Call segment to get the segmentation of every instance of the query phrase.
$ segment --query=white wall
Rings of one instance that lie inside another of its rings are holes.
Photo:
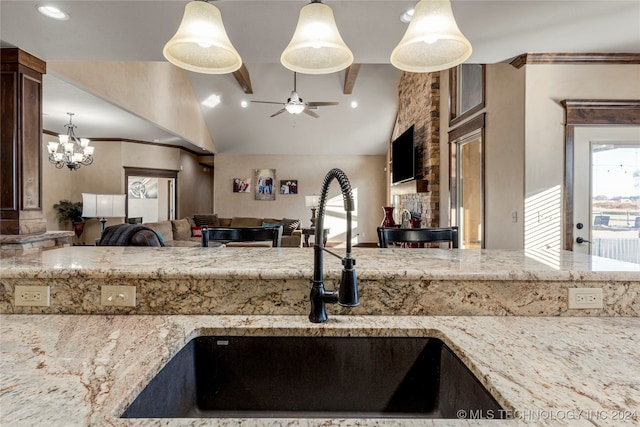
[[[271,156],[226,155],[222,154],[216,157],[214,184],[214,210],[220,217],[264,217],[301,219],[303,227],[309,227],[311,212],[305,205],[304,195],[320,194],[322,181],[329,170],[336,167],[342,169],[349,178],[357,198],[357,212],[353,213],[354,228],[353,235],[358,235],[358,242],[377,242],[376,228],[382,220],[383,214],[382,207],[385,203],[385,156]],[[276,169],[276,184],[281,180],[298,179],[298,195],[282,195],[277,192],[275,201],[258,201],[254,199],[253,184],[251,193],[232,193],[232,183],[234,178],[253,178],[253,169],[264,168]],[[325,226],[332,228],[329,237],[329,241],[341,241],[344,236],[343,218],[338,218],[341,209],[336,209],[336,217],[331,221],[325,220]],[[333,181],[330,186],[329,197],[340,195],[338,182]],[[341,196],[339,202],[342,207]]]

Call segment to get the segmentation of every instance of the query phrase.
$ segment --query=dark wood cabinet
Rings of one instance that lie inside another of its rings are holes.
[[[2,48],[1,53],[1,61],[0,65],[1,77],[0,88],[1,92],[0,137],[0,233],[9,235],[42,233],[46,231],[46,222],[42,219],[41,158],[42,116],[42,77],[46,70],[45,62],[17,48]]]

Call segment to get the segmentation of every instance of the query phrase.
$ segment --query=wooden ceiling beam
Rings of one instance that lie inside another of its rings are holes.
[[[249,72],[245,65],[246,64],[242,64],[241,68],[233,72],[234,77],[242,89],[246,94],[253,94],[253,91],[250,78]]]
[[[359,71],[361,64],[356,64],[354,63],[346,69],[343,93],[348,95],[352,94]]]

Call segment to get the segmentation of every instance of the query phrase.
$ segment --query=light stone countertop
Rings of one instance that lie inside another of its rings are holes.
[[[262,279],[279,278],[298,279],[311,278],[313,270],[313,250],[308,248],[165,248],[75,246],[25,256],[3,259],[0,278],[31,277],[41,278],[79,276],[83,277],[172,278],[211,278]],[[541,251],[501,250],[397,249],[353,248],[358,278],[379,280],[406,279],[451,280],[481,278],[485,280],[636,280],[640,280],[640,265],[564,251],[545,250]],[[324,254],[324,277],[339,277],[342,266],[339,261],[328,254]],[[343,248],[331,248],[338,255],[345,253]]]
[[[159,248],[86,246],[65,248],[0,260],[0,314],[85,314],[188,315],[301,315],[309,310],[308,301],[313,268],[313,250],[308,248]],[[377,315],[440,315],[605,316],[640,316],[640,265],[563,251],[354,248],[361,305],[351,309],[334,306],[328,310],[330,314]],[[17,306],[14,291],[19,286],[47,286],[50,291],[50,305],[37,307]],[[102,288],[111,285],[136,287],[136,307],[113,307],[102,303]],[[602,288],[603,308],[569,309],[569,288]],[[325,253],[323,270],[326,289],[331,290],[337,287],[342,267],[341,261]],[[343,254],[344,248],[332,248],[335,253]]]
[[[638,425],[640,414],[640,318],[457,317],[407,316],[334,316],[324,325],[311,324],[304,316],[207,316],[1,315],[0,320],[0,424],[4,426],[144,426],[263,425],[274,426],[297,425],[425,426],[432,425],[488,425],[488,421],[452,420],[425,420],[219,419],[123,420],[119,416],[145,385],[178,350],[192,338],[202,335],[310,336],[432,336],[442,339],[474,373],[497,400],[516,419],[496,422],[502,425],[620,425],[623,417],[628,425]]]

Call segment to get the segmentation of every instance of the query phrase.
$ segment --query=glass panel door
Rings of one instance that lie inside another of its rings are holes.
[[[595,143],[591,145],[592,171],[591,215],[592,219],[592,255],[640,263],[640,144],[601,144]]]
[[[575,204],[574,221],[577,239],[574,243],[574,251],[630,262],[640,263],[640,127],[620,127],[604,129],[576,127],[574,200]]]
[[[457,204],[456,211],[458,215],[457,223],[459,227],[460,243],[460,248],[481,248],[483,237],[483,186],[482,143],[481,135],[478,133],[458,143],[457,164]]]

